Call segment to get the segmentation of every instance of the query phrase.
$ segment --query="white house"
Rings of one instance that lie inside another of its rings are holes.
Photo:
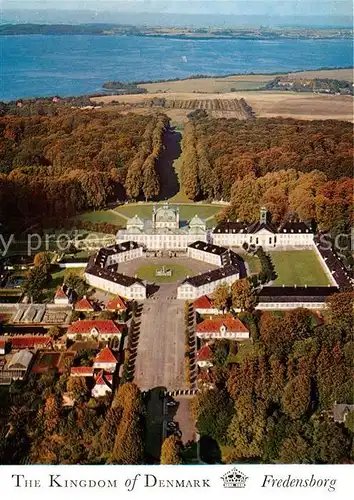
[[[250,333],[247,327],[237,318],[230,316],[229,317],[217,319],[207,319],[196,325],[196,333],[197,337],[204,340],[211,339],[245,340],[249,338]]]
[[[193,302],[193,308],[195,312],[201,315],[215,315],[222,314],[222,311],[221,311],[215,307],[214,308],[213,301],[207,296],[205,295],[198,298],[198,299]]]
[[[66,335],[69,340],[77,340],[81,339],[86,340],[94,339],[100,341],[106,341],[112,338],[118,338],[120,341],[126,325],[122,324],[118,324],[111,320],[79,320],[69,326]]]
[[[103,370],[109,373],[114,373],[118,362],[116,357],[110,348],[107,346],[98,353],[94,360],[93,364],[93,368]]]
[[[64,284],[58,288],[55,295],[54,300],[54,304],[59,305],[67,305],[71,304],[72,300],[72,291]]]
[[[205,344],[197,353],[196,360],[197,365],[201,368],[209,368],[213,366],[213,362],[212,361],[213,357],[213,353],[209,345]]]
[[[279,226],[268,222],[268,216],[266,208],[261,208],[260,213],[260,220],[249,224],[238,221],[234,222],[228,221],[219,223],[213,231],[212,237],[212,241],[214,245],[237,246],[242,246],[245,242],[249,245],[261,246],[268,249],[275,248],[288,248],[295,247],[302,248],[312,246],[314,241],[314,234],[306,223],[289,221]]]
[[[92,397],[96,398],[103,397],[111,393],[112,393],[112,384],[113,376],[110,374],[105,374],[103,370],[99,372],[95,380],[95,384],[91,392]]]

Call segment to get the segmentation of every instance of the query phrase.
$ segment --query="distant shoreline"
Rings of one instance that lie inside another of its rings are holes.
[[[84,24],[80,25],[72,24],[41,24],[29,23],[27,24],[6,24],[0,25],[0,36],[28,36],[32,35],[55,36],[81,36],[85,35],[98,36],[130,36],[184,40],[251,40],[258,41],[301,40],[339,40],[350,39],[354,36],[352,27],[342,28],[307,28],[303,27],[293,28],[252,28],[240,27],[219,29],[213,28],[205,29],[156,27],[110,24]]]

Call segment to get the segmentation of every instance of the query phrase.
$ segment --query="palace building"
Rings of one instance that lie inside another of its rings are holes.
[[[279,226],[269,222],[267,210],[261,207],[260,214],[260,220],[249,224],[238,221],[234,222],[228,221],[219,223],[213,231],[212,237],[212,241],[214,245],[241,246],[246,242],[248,245],[261,246],[266,249],[277,248],[295,247],[302,248],[312,246],[314,241],[314,234],[306,223],[289,221]]]
[[[119,230],[117,234],[117,244],[131,240],[138,243],[148,250],[158,250],[185,251],[188,245],[198,240],[208,242],[208,233],[205,221],[196,215],[188,223],[180,221],[179,207],[171,205],[167,202],[162,205],[154,205],[151,220],[147,219],[142,219],[136,215],[127,221],[126,229]]]

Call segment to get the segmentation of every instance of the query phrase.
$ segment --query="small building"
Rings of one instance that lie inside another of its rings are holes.
[[[112,386],[113,376],[110,374],[105,374],[103,370],[102,369],[97,375],[95,379],[95,384],[91,392],[92,397],[96,398],[103,397],[111,393],[112,393]]]
[[[118,295],[108,302],[106,306],[106,310],[114,312],[121,313],[126,312],[128,308],[127,305],[126,301],[120,296]]]
[[[72,291],[64,284],[58,288],[55,295],[54,299],[54,303],[57,305],[68,305],[72,303],[72,299],[73,299],[72,295]]]
[[[93,377],[94,375],[94,368],[89,366],[80,366],[78,367],[72,367],[70,371],[70,376],[77,377]]]
[[[193,302],[193,308],[195,312],[201,315],[215,315],[222,314],[222,311],[221,311],[215,307],[214,308],[213,302],[208,296],[204,295],[203,295]]]
[[[197,365],[201,368],[209,368],[213,366],[213,362],[212,361],[213,357],[213,353],[209,345],[205,344],[197,353],[196,360]]]
[[[333,406],[333,420],[338,423],[345,423],[347,417],[349,413],[354,412],[354,404],[338,404],[336,401]]]
[[[68,327],[67,334],[67,338],[71,340],[95,340],[102,341],[109,340],[113,338],[118,338],[120,341],[125,329],[125,324],[118,324],[111,320],[78,320]]]
[[[114,373],[118,362],[116,356],[108,346],[107,346],[98,353],[94,360],[93,367],[95,369],[99,369],[109,373]]]
[[[6,349],[6,344],[5,340],[0,340],[0,355],[5,355]]]
[[[95,308],[91,301],[84,295],[83,298],[77,301],[74,306],[75,311],[82,312],[94,312],[95,310]]]
[[[217,319],[207,319],[196,325],[196,333],[197,337],[204,340],[211,339],[247,340],[250,336],[250,333],[247,327],[237,318],[230,316],[229,317]]]
[[[14,380],[18,379],[21,380],[25,377],[28,372],[33,359],[33,355],[30,351],[26,350],[22,350],[14,354],[14,355],[7,365],[6,370],[13,373],[12,379]]]
[[[50,336],[34,335],[30,336],[25,335],[21,336],[12,336],[7,339],[13,350],[32,349],[43,349],[50,348],[52,344],[52,340]]]

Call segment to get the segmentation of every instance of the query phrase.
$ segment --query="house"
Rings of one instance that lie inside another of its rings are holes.
[[[110,374],[105,374],[103,370],[101,370],[97,375],[95,379],[95,384],[91,392],[92,397],[96,398],[103,397],[111,393],[112,391],[112,386],[113,376]]]
[[[72,367],[70,371],[70,376],[79,377],[93,377],[94,375],[94,369],[91,365],[91,367],[87,366],[80,366],[78,367]]]
[[[117,324],[111,320],[79,320],[69,326],[66,334],[68,339],[73,340],[78,340],[82,339],[86,340],[90,340],[94,339],[100,341],[109,340],[112,338],[118,338],[120,340],[125,328],[125,324]]]
[[[195,312],[201,315],[209,315],[207,314],[213,315],[222,314],[222,311],[214,307],[212,300],[207,296],[203,295],[193,302],[193,308]]]
[[[98,353],[94,360],[93,367],[95,369],[99,369],[109,373],[113,373],[116,369],[117,363],[117,359],[115,355],[112,351],[107,345],[105,348]]]
[[[204,340],[209,339],[219,339],[242,340],[248,339],[250,335],[248,328],[237,318],[230,316],[225,318],[215,319],[207,319],[196,325],[196,333],[197,337]]]
[[[23,335],[25,336],[13,336],[8,338],[8,342],[10,343],[13,350],[32,349],[38,349],[51,348],[52,340],[50,336],[35,335],[29,336]]]
[[[83,297],[83,298],[77,301],[74,306],[75,311],[82,312],[93,312],[95,311],[95,307],[94,306],[89,299],[88,300],[85,294]]]
[[[22,350],[14,354],[14,355],[5,368],[8,372],[12,372],[12,380],[17,379],[22,380],[26,375],[29,370],[31,364],[33,359],[33,355],[30,351],[26,350]]]
[[[335,402],[333,406],[333,418],[335,422],[340,423],[344,423],[349,413],[354,412],[354,404],[337,404],[337,402]]]
[[[119,313],[126,312],[128,308],[126,302],[123,298],[118,295],[108,302],[106,306],[106,310]]]
[[[72,303],[72,298],[73,300],[72,294],[72,290],[68,288],[64,283],[63,285],[58,288],[55,295],[54,300],[54,304],[59,305],[68,305]]]
[[[6,348],[6,344],[5,340],[0,340],[0,355],[5,355]]]
[[[240,270],[236,261],[231,264],[228,264],[223,267],[215,269],[211,271],[197,275],[193,277],[188,277],[177,287],[177,298],[184,300],[192,300],[205,295],[212,294],[219,285],[224,284],[230,285],[239,279],[240,274]]]
[[[290,220],[280,226],[273,224],[268,221],[268,214],[266,208],[262,207],[260,210],[260,219],[250,224],[238,221],[224,221],[218,224],[213,231],[212,238],[213,244],[217,245],[236,246],[241,246],[246,243],[249,245],[261,246],[265,248],[288,247],[292,247],[305,248],[313,245],[314,235],[310,228],[305,222],[299,221],[299,222]]]
[[[209,345],[205,344],[197,353],[196,360],[197,365],[201,368],[209,368],[213,366],[213,362],[212,361],[213,357],[213,353]]]

